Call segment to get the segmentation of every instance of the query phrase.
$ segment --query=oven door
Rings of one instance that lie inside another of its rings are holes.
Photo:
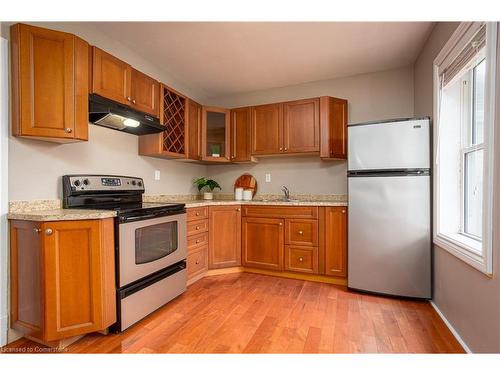
[[[119,287],[123,287],[182,260],[186,259],[187,253],[186,220],[186,213],[137,221],[129,223],[119,223]]]

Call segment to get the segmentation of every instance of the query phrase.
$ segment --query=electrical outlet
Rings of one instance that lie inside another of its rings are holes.
[[[154,179],[156,180],[160,180],[160,170],[155,170],[154,175]]]
[[[266,173],[265,176],[265,182],[271,182],[271,175],[270,173]]]

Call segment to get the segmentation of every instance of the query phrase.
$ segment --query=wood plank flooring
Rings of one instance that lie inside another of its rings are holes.
[[[464,353],[462,348],[429,303],[382,297],[352,292],[343,287],[327,284],[246,273],[233,274],[207,277],[190,286],[184,294],[123,333],[106,335],[91,334],[66,348],[65,352],[76,353]],[[38,345],[28,340],[22,339],[8,345],[12,348]]]

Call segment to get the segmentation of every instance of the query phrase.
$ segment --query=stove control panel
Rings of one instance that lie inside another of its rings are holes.
[[[118,176],[94,175],[69,175],[63,177],[63,184],[70,188],[71,192],[86,191],[90,192],[95,191],[133,191],[144,192],[144,184],[143,179],[138,177]]]

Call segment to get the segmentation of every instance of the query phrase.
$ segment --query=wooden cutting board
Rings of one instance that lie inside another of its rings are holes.
[[[243,174],[235,181],[234,188],[242,188],[245,190],[252,190],[252,196],[256,196],[255,195],[257,191],[257,181],[252,175],[248,174]]]

